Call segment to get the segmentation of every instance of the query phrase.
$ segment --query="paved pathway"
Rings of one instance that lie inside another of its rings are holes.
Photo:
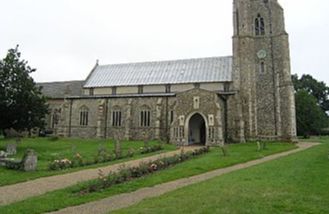
[[[98,213],[96,214],[108,213],[111,211],[131,206],[147,198],[155,197],[182,187],[197,183],[203,181],[225,174],[242,169],[257,165],[266,162],[295,153],[305,150],[313,146],[318,145],[317,143],[298,143],[299,148],[294,150],[272,155],[259,159],[239,164],[233,166],[212,171],[202,174],[187,178],[185,178],[166,183],[160,184],[153,187],[143,188],[131,193],[127,193],[121,194],[107,198],[101,200],[80,205],[63,209],[50,214],[83,214]]]
[[[170,156],[180,153],[180,149],[172,152],[163,153],[144,158],[121,163],[93,169],[88,169],[66,174],[47,177],[40,178],[33,180],[21,183],[10,185],[0,187],[0,206],[23,200],[30,197],[35,196],[41,195],[47,192],[65,188],[87,180],[96,179],[98,176],[98,170],[100,169],[105,173],[103,174],[107,174],[111,171],[114,171],[124,164],[127,166],[138,166],[140,162],[146,162],[158,159],[159,157]],[[193,150],[198,147],[184,147],[185,151],[189,151]]]

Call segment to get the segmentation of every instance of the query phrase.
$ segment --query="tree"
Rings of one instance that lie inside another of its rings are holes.
[[[303,90],[314,96],[317,100],[318,105],[322,108],[323,111],[328,112],[329,110],[329,87],[327,87],[325,83],[321,81],[318,81],[315,79],[310,75],[302,75],[300,79],[299,80],[297,75],[292,75],[292,80],[294,84],[295,90],[298,91]]]
[[[37,127],[42,128],[44,125],[44,118],[48,111],[48,107],[46,103],[46,98],[42,95],[40,87],[37,87],[30,74],[36,70],[27,65],[28,62],[24,60],[20,60],[21,53],[18,50],[18,46],[14,49],[10,49],[4,59],[0,61],[0,130],[3,131],[6,129],[13,128],[18,131],[27,130]]]
[[[300,90],[295,94],[296,104],[296,111],[297,127],[298,135],[302,136],[317,135],[321,134],[322,129],[328,127],[328,118],[324,111],[321,108],[317,103],[317,99],[306,91],[304,90]]]
[[[310,75],[304,75],[299,79],[297,75],[293,75],[292,80],[294,84],[295,89],[296,111],[297,125],[297,129],[298,135],[308,136],[309,135],[316,135],[321,134],[322,130],[329,126],[329,119],[327,114],[329,110],[329,101],[328,97],[329,93],[329,89],[324,82],[320,82],[315,79]]]

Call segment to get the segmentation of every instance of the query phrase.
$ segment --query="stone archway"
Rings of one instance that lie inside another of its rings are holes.
[[[188,145],[198,144],[205,145],[206,143],[206,124],[204,119],[199,113],[195,113],[190,119],[189,121],[188,128]]]

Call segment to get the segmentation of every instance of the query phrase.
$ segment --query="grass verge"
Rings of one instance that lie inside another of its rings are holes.
[[[117,185],[103,191],[89,194],[82,196],[73,193],[86,184],[81,184],[64,189],[47,193],[43,195],[27,199],[23,201],[0,207],[0,213],[41,213],[61,209],[70,206],[76,205],[93,201],[118,194],[127,192],[131,192],[144,187],[150,187],[162,183],[207,172],[213,170],[252,160],[261,158],[268,155],[288,150],[295,148],[295,146],[290,144],[278,143],[268,144],[268,149],[257,153],[257,147],[255,143],[249,143],[245,144],[228,145],[228,156],[224,157],[222,155],[219,148],[212,148],[208,154],[177,165],[166,170],[157,172],[149,176],[146,176],[123,184]]]
[[[159,197],[145,200],[134,206],[111,213],[132,213],[136,214],[141,213],[203,213],[248,213],[253,214],[276,213],[296,213],[300,214],[321,213],[329,213],[329,161],[328,157],[329,147],[329,138],[316,139],[324,144],[302,152],[263,164],[218,177],[205,182],[183,188]]]

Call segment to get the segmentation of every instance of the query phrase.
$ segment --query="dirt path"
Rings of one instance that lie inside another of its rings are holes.
[[[83,170],[76,172],[60,175],[45,177],[21,183],[0,187],[0,206],[23,200],[30,197],[35,196],[41,195],[47,192],[65,188],[76,184],[80,182],[87,181],[98,177],[98,170],[100,169],[105,173],[103,174],[107,174],[111,171],[114,171],[124,164],[127,166],[137,166],[141,162],[146,162],[158,159],[158,158],[166,156],[171,156],[180,153],[180,149],[172,152],[163,153],[140,159],[130,161],[126,162],[98,168],[92,169]],[[189,151],[193,150],[198,147],[186,147],[184,151]]]
[[[225,168],[220,169],[212,171],[202,174],[187,178],[185,178],[166,183],[160,184],[153,187],[143,188],[131,193],[126,193],[114,196],[97,201],[84,204],[78,206],[70,207],[55,212],[51,212],[51,214],[83,214],[98,213],[96,214],[108,213],[111,211],[131,206],[147,198],[155,197],[174,190],[219,176],[225,174],[235,171],[253,166],[276,159],[296,153],[314,146],[319,145],[316,143],[300,143],[298,149],[293,150],[265,157],[264,158],[255,160]]]

